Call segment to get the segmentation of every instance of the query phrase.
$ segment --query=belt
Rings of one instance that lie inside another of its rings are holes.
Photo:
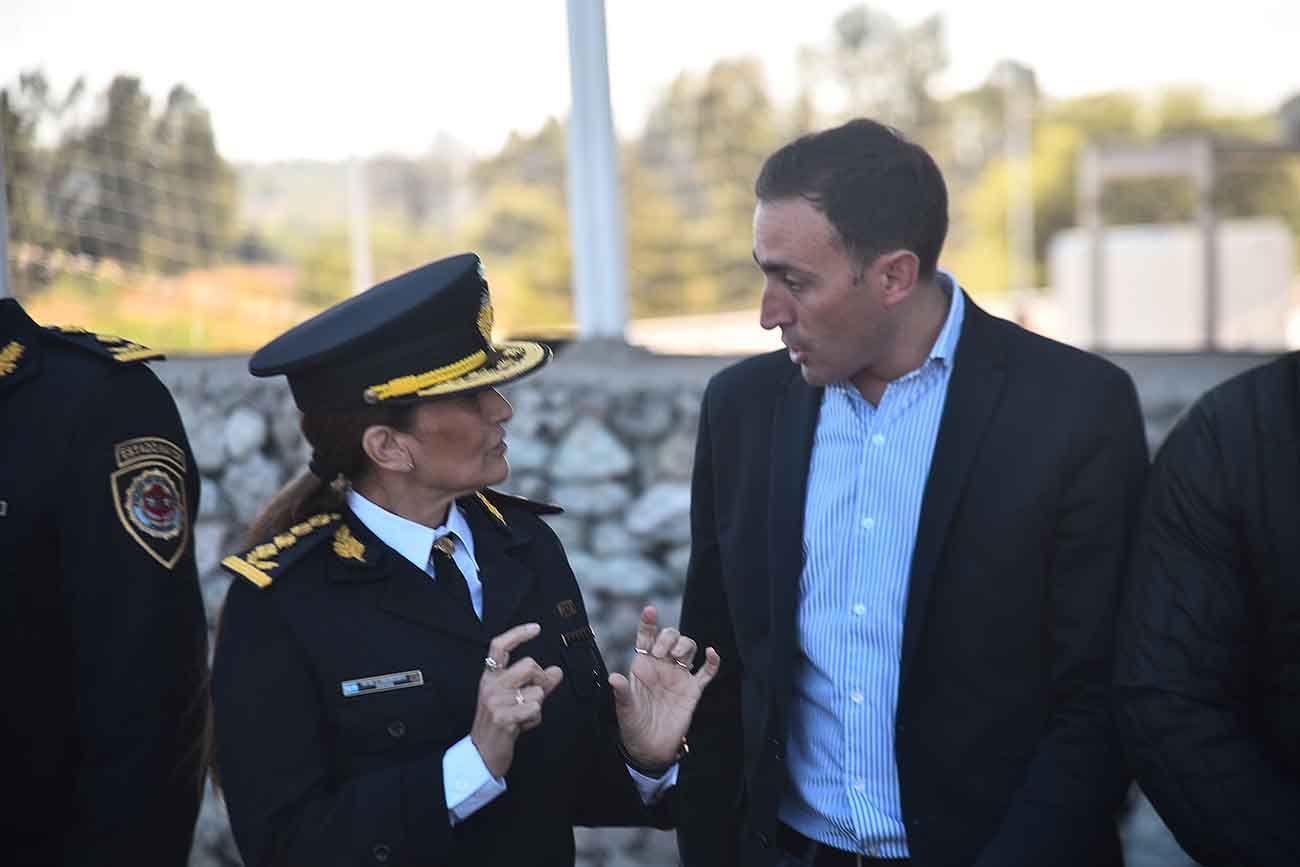
[[[910,859],[897,859],[879,858],[841,850],[808,838],[784,823],[778,823],[776,838],[777,845],[796,858],[806,859],[805,863],[814,867],[878,867],[906,867],[911,864]]]

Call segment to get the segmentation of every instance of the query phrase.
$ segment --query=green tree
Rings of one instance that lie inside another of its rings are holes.
[[[218,153],[209,115],[192,92],[177,84],[169,94],[165,108],[154,127],[153,158],[158,196],[152,239],[156,239],[150,261],[170,270],[210,264],[226,252],[232,240],[236,190],[234,172]]]

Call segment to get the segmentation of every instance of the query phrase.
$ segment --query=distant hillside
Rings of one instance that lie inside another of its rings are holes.
[[[238,217],[240,224],[310,232],[347,222],[349,213],[349,164],[343,161],[333,162],[300,160],[268,163],[235,163],[238,187]],[[370,219],[397,218],[412,226],[444,226],[464,212],[470,202],[468,176],[472,161],[468,155],[451,145],[418,159],[392,156],[367,159],[364,164]]]

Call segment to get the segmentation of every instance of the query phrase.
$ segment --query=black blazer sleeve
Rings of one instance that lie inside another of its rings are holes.
[[[1142,418],[1134,385],[1124,372],[1110,367],[1096,371],[1104,380],[1097,389],[1084,391],[1094,422],[1078,432],[1078,447],[1062,461],[1059,504],[1046,583],[1045,647],[1050,654],[1050,710],[1025,777],[994,836],[976,862],[983,867],[1061,863],[1061,852],[1072,852],[1078,863],[1094,863],[1103,856],[1089,852],[1096,843],[1096,828],[1109,826],[1126,784],[1122,756],[1110,714],[1109,691],[1113,661],[1114,620],[1148,462]],[[1031,411],[1027,411],[1026,424],[1049,423]]]
[[[1132,585],[1121,622],[1116,674],[1119,724],[1138,779],[1181,845],[1205,864],[1272,865],[1300,863],[1300,787],[1263,754],[1250,729],[1246,695],[1250,687],[1252,631],[1263,627],[1248,598],[1247,571],[1239,541],[1246,537],[1224,473],[1227,462],[1256,459],[1250,443],[1222,443],[1213,417],[1200,405],[1171,434],[1157,460],[1132,567]],[[1243,411],[1230,421],[1244,430],[1250,419]]]
[[[692,481],[691,518],[692,546],[681,619],[682,632],[694,638],[700,648],[713,646],[723,660],[720,672],[703,694],[694,715],[688,738],[692,749],[681,765],[678,798],[682,818],[678,836],[681,857],[685,865],[737,865],[741,806],[743,750],[741,692],[743,669],[721,572],[717,515],[714,509],[714,447],[710,433],[710,399],[707,391],[702,405]]]

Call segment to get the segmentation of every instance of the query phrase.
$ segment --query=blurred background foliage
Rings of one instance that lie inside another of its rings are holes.
[[[1151,140],[1169,135],[1210,132],[1228,139],[1277,141],[1277,117],[1216,113],[1199,90],[1187,88],[1155,93],[1109,92],[1056,101],[1039,92],[1032,69],[1004,62],[976,89],[939,97],[934,84],[949,58],[942,18],[936,16],[908,27],[864,5],[839,15],[821,43],[799,47],[800,93],[787,105],[775,104],[758,59],[723,58],[702,74],[684,73],[665,86],[639,135],[620,142],[631,312],[634,318],[754,308],[761,285],[751,259],[752,182],[763,157],[792,137],[863,114],[890,122],[933,152],[950,182],[952,227],[943,260],[977,296],[1013,289],[1008,247],[1007,82],[1029,99],[1032,121],[1033,286],[1042,286],[1050,237],[1075,223],[1075,167],[1085,143]],[[57,94],[38,70],[0,90],[13,287],[40,320],[89,324],[170,349],[221,351],[245,350],[352,291],[348,164],[305,161],[233,165],[222,158],[200,96],[177,84],[160,106],[152,103],[137,78],[122,74],[96,95],[79,83]],[[497,154],[475,158],[442,138],[420,157],[385,155],[364,160],[368,237],[376,280],[467,248],[484,256],[503,333],[562,334],[573,320],[565,174],[566,131],[562,119],[552,119],[534,132],[515,132]],[[1227,177],[1216,193],[1223,217],[1277,214],[1300,234],[1300,159],[1256,163]],[[1114,185],[1105,191],[1105,220],[1114,224],[1190,220],[1195,208],[1194,190],[1180,180],[1151,179]]]

